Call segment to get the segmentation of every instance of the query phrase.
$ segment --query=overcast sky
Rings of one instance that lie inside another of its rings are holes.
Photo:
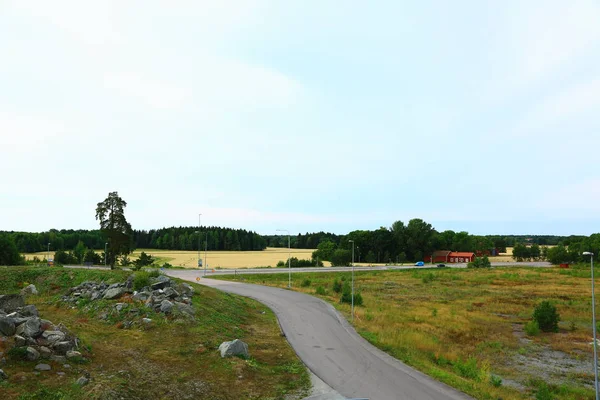
[[[269,235],[279,228],[293,233],[322,230],[340,233],[391,225],[395,220],[424,219],[438,228],[484,234],[588,234],[600,231],[600,4],[597,0],[489,1],[228,1],[0,1],[0,230],[40,231],[55,228],[96,228],[95,207],[111,191],[117,191],[128,203],[126,215],[134,228],[143,229],[196,224],[202,212],[202,224],[245,228]]]

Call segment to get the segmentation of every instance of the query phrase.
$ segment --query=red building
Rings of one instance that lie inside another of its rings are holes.
[[[424,262],[443,263],[466,263],[471,262],[475,259],[475,254],[471,252],[462,252],[440,251],[435,251],[432,256],[428,256],[424,258]]]

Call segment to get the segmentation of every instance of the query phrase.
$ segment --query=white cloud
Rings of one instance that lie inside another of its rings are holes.
[[[182,107],[189,99],[189,91],[169,83],[143,77],[139,74],[120,72],[122,73],[109,73],[104,76],[104,86],[119,94],[136,98],[145,104],[151,107],[161,109],[177,109]]]
[[[539,196],[536,202],[537,209],[543,214],[550,215],[554,218],[576,218],[597,217],[600,213],[600,178],[591,178],[582,181],[572,182],[552,188]]]

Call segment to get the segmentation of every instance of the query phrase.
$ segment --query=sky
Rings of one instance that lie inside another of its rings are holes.
[[[96,229],[95,206],[114,190],[127,202],[126,217],[135,229],[197,225],[200,212],[201,224],[249,229],[260,233],[329,231],[337,233],[391,226],[394,221],[422,218],[439,230],[466,231],[477,234],[589,234],[600,231],[600,2],[596,0],[464,1],[274,1],[270,0],[170,1],[42,1],[0,0],[0,230]]]

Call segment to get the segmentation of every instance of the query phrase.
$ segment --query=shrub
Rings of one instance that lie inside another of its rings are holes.
[[[286,265],[284,261],[283,260],[279,260],[281,261],[278,261],[276,267],[281,268],[281,267],[285,267]]]
[[[482,256],[484,257],[475,258],[473,262],[469,262],[468,264],[468,268],[490,268],[491,264],[487,256]]]
[[[174,267],[169,263],[165,262],[161,267],[162,268],[166,268],[166,269]]]
[[[153,264],[155,260],[153,256],[149,255],[142,251],[139,257],[139,258],[134,261],[135,266],[140,268],[146,266],[151,265]]]
[[[489,381],[492,386],[496,387],[500,387],[502,384],[502,380],[499,376],[493,375],[491,375]]]
[[[336,279],[335,278],[333,285],[333,291],[337,293],[340,293],[342,290],[342,283]]]
[[[538,324],[540,329],[545,332],[558,332],[558,324],[560,317],[555,306],[554,306],[548,301],[543,301],[536,307],[534,311],[533,318]]]
[[[325,295],[327,294],[326,291],[323,286],[318,286],[315,293],[318,295]]]
[[[426,274],[422,277],[422,282],[426,284],[427,283],[429,283],[435,280],[435,274],[434,274],[431,272],[430,272]]]
[[[350,285],[346,282],[343,287],[342,295],[340,299],[341,304],[342,303],[347,303],[351,304],[352,302],[352,291]],[[363,305],[363,299],[361,294],[355,292],[354,295],[354,304],[355,306],[359,306]]]
[[[460,375],[466,378],[477,380],[479,380],[480,373],[477,364],[477,358],[472,357],[467,360],[463,362],[460,358],[454,363],[454,370]]]
[[[534,320],[535,321],[530,321],[525,324],[524,329],[527,335],[532,336],[537,336],[540,332],[540,330],[538,322]]]
[[[301,287],[309,287],[311,285],[311,281],[308,279],[304,279],[301,284]]]
[[[161,275],[160,274],[159,270],[155,269],[150,269],[152,270],[148,271],[148,276],[151,278],[157,278]]]
[[[149,272],[141,271],[136,273],[135,272],[133,284],[135,290],[140,290],[145,287],[150,285],[150,276]]]
[[[538,391],[536,393],[535,399],[538,400],[553,400],[554,398],[552,394],[548,385],[542,382],[543,383],[539,383],[538,387]]]

